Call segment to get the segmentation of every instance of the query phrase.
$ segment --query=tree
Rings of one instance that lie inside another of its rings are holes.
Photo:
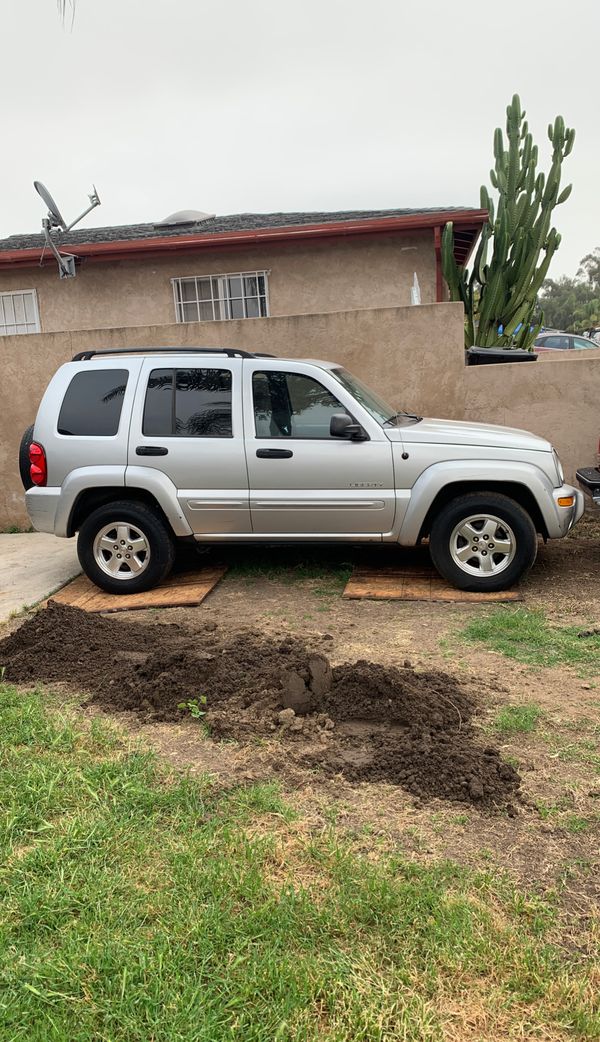
[[[494,135],[495,168],[490,171],[490,180],[498,195],[496,207],[485,185],[481,189],[481,206],[488,210],[489,218],[483,229],[471,272],[455,262],[453,224],[446,224],[442,240],[442,258],[444,274],[452,300],[462,300],[465,310],[465,346],[504,346],[530,349],[539,328],[534,325],[537,296],[547,274],[551,260],[560,243],[560,236],[551,223],[552,211],[569,197],[572,185],[560,191],[562,163],[573,147],[575,131],[566,127],[561,115],[547,128],[552,148],[552,162],[548,174],[537,172],[538,148],[533,142],[518,95],[514,95],[511,103],[507,108],[506,143],[501,129],[497,128]],[[491,244],[491,258],[488,265],[486,255]]]
[[[538,304],[543,309],[544,323],[548,326],[567,331],[579,332],[600,326],[600,248],[596,248],[593,252],[584,257],[574,278],[564,276],[556,280],[547,280],[543,285]]]
[[[577,273],[577,277],[586,279],[592,288],[600,293],[600,247],[596,247],[592,252],[584,257],[580,263],[580,267]]]

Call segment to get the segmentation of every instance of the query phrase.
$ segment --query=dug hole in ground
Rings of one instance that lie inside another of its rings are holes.
[[[145,720],[174,721],[195,710],[214,739],[233,739],[244,743],[275,737],[285,746],[287,764],[341,776],[350,781],[385,781],[398,784],[418,798],[434,797],[508,807],[510,813],[519,788],[520,776],[472,726],[478,703],[453,676],[438,670],[416,672],[408,661],[401,668],[364,661],[332,667],[324,650],[327,639],[318,648],[291,636],[276,642],[249,628],[232,635],[221,633],[213,621],[192,629],[176,623],[130,623],[50,602],[48,608],[35,614],[0,645],[0,658],[5,665],[5,680],[17,683],[63,682],[88,693],[92,702],[109,710],[134,712]]]

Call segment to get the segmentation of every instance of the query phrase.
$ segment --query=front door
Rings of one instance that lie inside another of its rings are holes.
[[[133,417],[129,443],[128,468],[151,468],[162,473],[175,487],[178,500],[194,534],[205,536],[230,536],[250,534],[249,494],[243,434],[241,385],[242,375],[242,359],[186,356],[174,355],[167,366],[164,361],[145,360],[140,377],[140,388]]]
[[[383,430],[354,400],[327,370],[305,364],[256,359],[244,361],[244,416],[252,527],[253,534],[305,538],[353,538],[379,539],[392,529],[395,509],[392,447]],[[359,441],[330,437],[330,416],[345,412],[364,425],[369,440]]]

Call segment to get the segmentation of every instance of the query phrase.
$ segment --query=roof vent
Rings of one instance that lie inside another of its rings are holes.
[[[212,214],[196,210],[188,209],[178,211],[171,214],[157,224],[157,226],[175,226],[191,224],[197,224],[214,218],[216,214]]]

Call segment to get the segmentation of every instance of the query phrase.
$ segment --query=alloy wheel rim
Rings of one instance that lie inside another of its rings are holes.
[[[482,513],[470,516],[460,521],[455,527],[450,538],[450,552],[453,562],[465,573],[483,578],[497,575],[507,569],[514,558],[517,547],[516,538],[512,529],[505,520],[494,515]]]
[[[111,577],[120,581],[132,580],[144,572],[148,567],[151,555],[149,541],[141,529],[137,526],[125,521],[115,521],[101,528],[94,539],[93,550],[94,559],[101,571]]]

